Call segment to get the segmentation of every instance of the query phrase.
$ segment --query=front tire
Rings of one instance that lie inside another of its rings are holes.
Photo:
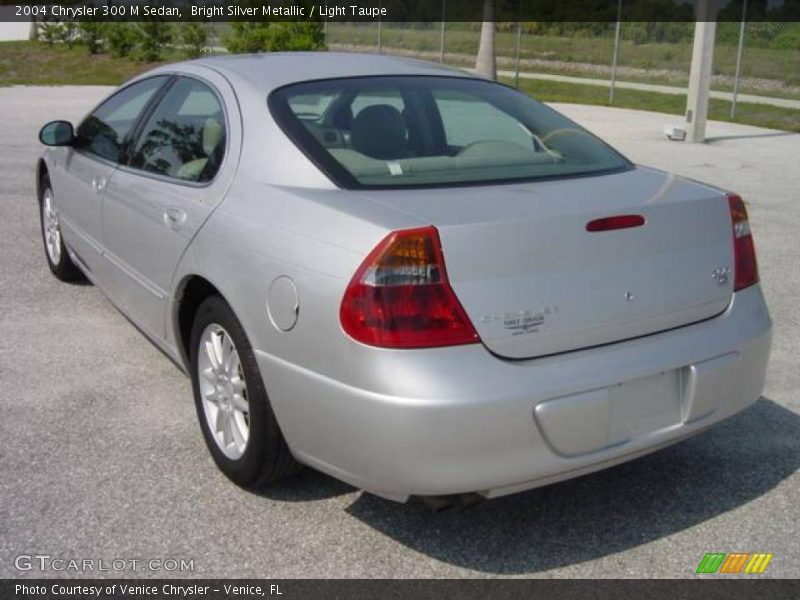
[[[59,218],[55,205],[54,195],[49,178],[46,174],[42,179],[40,187],[40,223],[46,258],[51,272],[61,281],[74,281],[82,278],[83,274],[73,262],[69,256],[61,234]]]
[[[211,296],[198,307],[191,334],[191,377],[197,413],[206,443],[216,464],[225,475],[239,486],[250,489],[258,489],[281,480],[299,470],[300,465],[293,458],[272,410],[252,349],[241,325],[228,304],[219,296]]]

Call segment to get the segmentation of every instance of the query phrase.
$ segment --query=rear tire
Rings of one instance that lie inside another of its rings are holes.
[[[61,281],[75,281],[83,278],[83,274],[78,267],[74,264],[69,255],[61,234],[60,224],[52,187],[48,175],[44,175],[41,181],[39,199],[39,207],[40,223],[46,258],[51,272]]]
[[[201,303],[195,316],[191,334],[190,351],[191,377],[197,413],[206,444],[220,470],[237,485],[250,489],[258,489],[277,482],[300,470],[301,466],[293,458],[275,417],[251,346],[242,327],[229,305],[220,296],[212,296]]]

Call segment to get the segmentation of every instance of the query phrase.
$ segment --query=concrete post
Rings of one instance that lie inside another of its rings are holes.
[[[439,62],[444,64],[445,56],[445,46],[446,24],[446,0],[442,0],[442,18],[440,34],[440,55]]]
[[[481,28],[479,48],[476,63],[476,74],[492,80],[496,79],[495,38],[494,4],[493,0],[484,0],[483,19]]]
[[[714,21],[714,0],[699,0],[697,4],[697,18],[696,22],[685,119],[687,141],[695,143],[701,143],[705,141],[705,136],[713,58],[716,28],[716,21]]]
[[[735,117],[740,75],[744,41],[746,22],[747,0],[743,0],[742,19],[740,23],[740,30],[734,81],[730,117],[733,121]]]
[[[515,61],[515,88],[519,89],[520,68],[521,52],[522,23],[518,20],[517,24],[516,38]]]
[[[618,5],[618,9],[617,20],[615,30],[614,44],[612,64],[612,71],[609,95],[609,105],[613,105],[614,101],[617,71],[619,52],[619,48],[621,32],[622,10],[622,0],[619,0]]]

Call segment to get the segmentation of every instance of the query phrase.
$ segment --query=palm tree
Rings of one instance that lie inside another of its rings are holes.
[[[483,19],[481,30],[480,40],[476,63],[476,73],[489,79],[496,79],[497,74],[496,69],[495,40],[494,0],[484,0]]]

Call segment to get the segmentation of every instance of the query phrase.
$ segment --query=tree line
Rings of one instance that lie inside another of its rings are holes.
[[[216,41],[229,52],[233,53],[290,50],[315,50],[324,48],[324,34],[322,24],[318,22],[232,22],[217,40],[212,39],[212,25],[200,22],[173,23],[155,19],[135,22],[84,21],[80,22],[45,20],[34,23],[32,37],[50,46],[58,45],[70,48],[76,45],[83,45],[90,54],[108,53],[116,57],[128,57],[150,62],[163,60],[168,53],[177,53],[189,58],[197,58],[205,52],[212,41]]]

